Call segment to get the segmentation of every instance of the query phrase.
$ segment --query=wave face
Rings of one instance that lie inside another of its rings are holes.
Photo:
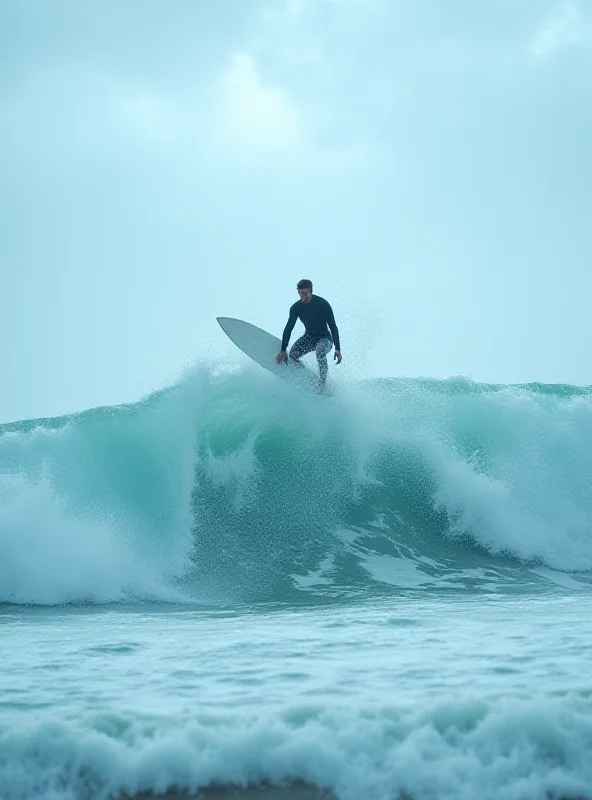
[[[548,587],[587,588],[592,556],[592,389],[550,385],[490,386],[465,380],[384,379],[345,386],[332,399],[313,396],[259,371],[222,374],[197,368],[177,385],[131,405],[94,409],[79,414],[0,426],[0,602],[42,604],[147,600],[175,602],[224,603],[330,598],[376,592],[442,589],[461,591],[533,591]]]

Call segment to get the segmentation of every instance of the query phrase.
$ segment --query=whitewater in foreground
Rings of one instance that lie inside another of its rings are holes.
[[[0,426],[0,798],[60,800],[153,796],[294,800],[330,797],[345,800],[412,798],[421,800],[592,798],[592,389],[564,386],[484,386],[465,380],[379,380],[343,387],[331,399],[309,395],[260,372],[217,373],[198,368],[177,385],[134,404]]]

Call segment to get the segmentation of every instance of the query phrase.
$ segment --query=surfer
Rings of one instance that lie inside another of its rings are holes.
[[[320,391],[324,390],[328,371],[327,356],[334,344],[335,348],[334,359],[340,364],[342,359],[338,329],[335,320],[333,311],[328,301],[318,295],[313,295],[313,283],[307,279],[298,281],[297,288],[300,299],[291,306],[288,321],[284,329],[281,346],[281,350],[276,359],[277,363],[288,362],[287,348],[292,331],[298,318],[303,322],[305,329],[305,334],[296,341],[290,350],[289,357],[293,363],[300,365],[300,358],[306,354],[315,351],[320,373]]]

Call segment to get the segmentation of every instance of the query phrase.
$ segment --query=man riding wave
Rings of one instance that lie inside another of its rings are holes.
[[[320,373],[320,390],[324,391],[328,370],[327,356],[334,344],[335,348],[334,359],[340,365],[342,358],[338,329],[335,320],[333,311],[328,301],[318,295],[313,295],[313,283],[307,279],[298,281],[297,288],[300,299],[291,306],[288,321],[284,329],[281,346],[281,350],[276,359],[277,363],[288,362],[287,348],[291,334],[297,320],[301,320],[305,328],[305,334],[296,341],[290,350],[289,357],[293,363],[301,366],[300,359],[305,354],[315,351]]]

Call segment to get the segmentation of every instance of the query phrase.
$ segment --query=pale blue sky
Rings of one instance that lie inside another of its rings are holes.
[[[83,409],[94,405],[129,401],[174,381],[186,365],[220,357],[244,363],[217,326],[215,315],[239,316],[280,335],[300,277],[309,277],[334,307],[343,345],[342,379],[378,375],[443,377],[461,373],[483,381],[589,382],[592,201],[592,6],[576,0],[497,0],[491,4],[465,0],[149,0],[0,0],[0,259],[2,370],[0,421]]]

